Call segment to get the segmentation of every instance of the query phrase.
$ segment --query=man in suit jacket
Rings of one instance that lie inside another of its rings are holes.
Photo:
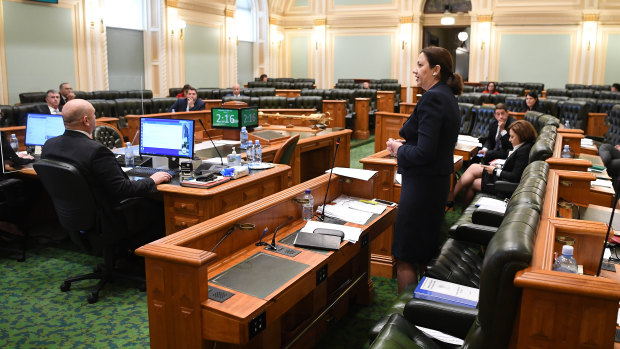
[[[515,120],[510,116],[509,118],[507,106],[503,103],[498,103],[494,112],[495,120],[490,125],[488,129],[488,135],[483,147],[478,153],[484,155],[484,161],[487,163],[495,159],[505,159],[508,155],[508,151],[512,150],[512,146],[509,140],[508,126]]]
[[[44,105],[36,105],[36,112],[40,114],[61,114],[62,109],[60,105],[60,96],[59,92],[53,89],[51,89],[46,92],[46,98],[45,98],[47,105],[43,106]]]
[[[241,89],[240,84],[236,83],[235,83],[232,88],[232,93],[230,93],[225,96],[229,97],[228,96],[236,97],[245,96],[241,94]]]
[[[63,119],[66,131],[63,135],[49,139],[44,145],[41,156],[42,159],[50,159],[69,163],[77,167],[91,188],[96,201],[102,203],[108,207],[112,207],[127,198],[146,195],[157,192],[156,185],[170,180],[171,176],[165,172],[157,172],[150,177],[136,181],[131,181],[118,164],[114,155],[107,147],[91,138],[92,133],[95,128],[95,109],[87,100],[75,99],[70,101],[64,106]],[[149,215],[163,217],[163,210],[159,213],[154,213],[152,207],[145,208]],[[102,215],[106,213],[102,212],[97,213]]]
[[[197,111],[205,109],[205,102],[198,98],[196,89],[192,87],[187,89],[187,98],[180,98],[174,103],[170,109],[170,112]]]
[[[75,94],[71,99],[70,94],[74,93],[70,84],[66,82],[64,82],[59,85],[60,101],[60,106],[62,107],[67,102],[72,99],[75,98]]]

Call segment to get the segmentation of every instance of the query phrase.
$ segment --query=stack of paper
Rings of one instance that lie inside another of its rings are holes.
[[[612,188],[612,182],[609,180],[599,179],[595,179],[597,180],[591,181],[591,186],[599,186],[603,187]]]
[[[354,223],[363,225],[372,217],[372,213],[349,208],[343,205],[329,205],[325,205],[325,216],[335,218]],[[322,214],[324,205],[320,205],[317,210],[317,213]]]
[[[377,171],[366,170],[360,169],[347,168],[337,167],[333,167],[333,173],[341,176],[353,178],[367,181],[375,175]],[[330,173],[331,170],[326,170],[325,173]]]
[[[581,141],[581,147],[584,148],[596,149],[595,145],[593,144],[593,140],[588,138],[582,138]]]
[[[504,201],[487,197],[481,197],[475,204],[475,205],[478,209],[482,209],[494,211],[503,214],[505,213],[507,203]]]
[[[458,135],[457,143],[459,143],[467,145],[472,145],[480,147],[483,145],[479,142],[479,139],[468,135]]]
[[[427,277],[423,277],[420,281],[414,292],[414,298],[431,300],[451,304],[474,308],[477,306],[479,295],[479,289],[473,288],[445,281]]]

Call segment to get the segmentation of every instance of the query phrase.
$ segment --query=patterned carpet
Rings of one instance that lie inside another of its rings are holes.
[[[2,278],[0,285],[0,348],[145,348],[149,346],[149,336],[146,294],[128,284],[108,284],[100,294],[100,301],[94,304],[87,304],[86,299],[88,291],[96,282],[86,281],[75,284],[69,292],[61,292],[59,287],[64,278],[90,272],[99,259],[75,250],[71,242],[65,240],[59,243],[29,246],[26,262],[18,262],[3,255],[0,259],[0,274]],[[371,306],[351,309],[348,315],[331,326],[328,333],[315,347],[320,348],[368,348],[367,331],[382,316],[396,296],[396,280],[374,277],[375,301]],[[374,153],[374,142],[358,143],[351,150],[351,167],[360,167],[359,159]],[[447,227],[458,218],[458,209],[447,214],[443,235]]]

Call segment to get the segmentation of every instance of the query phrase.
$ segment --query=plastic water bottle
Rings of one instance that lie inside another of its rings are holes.
[[[248,145],[248,132],[245,126],[244,125],[241,129],[240,134],[240,148],[243,149],[247,149]]]
[[[18,152],[19,148],[19,142],[15,134],[11,134],[10,139],[10,145],[12,149],[16,152]]]
[[[570,121],[567,118],[565,121],[564,127],[567,129],[571,129]]]
[[[262,147],[259,142],[258,140],[255,141],[254,152],[254,162],[257,163],[261,163],[262,161]]]
[[[302,204],[302,216],[304,220],[308,221],[312,220],[314,213],[314,200],[310,189],[306,189],[304,194],[303,199],[307,199],[309,201],[306,203]]]
[[[562,150],[561,154],[561,158],[571,158],[571,151],[568,144],[566,144]]]
[[[126,144],[125,153],[125,167],[134,167],[134,153],[132,148],[131,147],[131,142],[127,142]]]
[[[562,249],[562,255],[557,258],[556,259],[553,265],[553,270],[562,272],[571,273],[578,273],[578,266],[576,261],[573,257],[573,246],[568,245],[564,245]]]
[[[248,145],[247,144],[246,155],[246,160],[247,164],[251,164],[254,163],[254,147],[252,143],[250,141]]]

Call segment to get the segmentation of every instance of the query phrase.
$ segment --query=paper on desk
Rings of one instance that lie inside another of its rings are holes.
[[[213,158],[203,159],[202,161],[203,163],[216,164],[221,164],[222,162],[225,164],[227,164],[227,158],[223,157],[224,158],[215,157]]]
[[[599,186],[603,187],[612,188],[612,182],[609,180],[597,179],[593,181],[591,181],[591,186]]]
[[[377,171],[366,170],[360,169],[347,168],[337,167],[333,167],[333,173],[342,176],[363,180],[367,181],[375,175]],[[329,174],[330,169],[324,172]]]
[[[329,217],[340,219],[345,221],[363,225],[371,218],[372,214],[373,213],[361,211],[340,205],[337,204],[333,205],[327,204],[329,205],[325,205],[325,215]],[[317,210],[317,213],[322,214],[324,205],[320,205]]]
[[[482,145],[479,141],[479,139],[471,136],[465,135],[458,135],[458,138],[457,143],[460,143],[464,145],[471,145],[481,147]]]
[[[582,138],[581,141],[580,140],[582,146],[587,145],[593,145],[593,140],[588,138]]]
[[[425,334],[440,341],[450,344],[461,346],[465,343],[463,340],[453,336],[444,333],[439,331],[426,328],[420,326],[416,326],[417,328]]]
[[[213,148],[213,143],[212,145],[211,141],[208,140],[203,142],[195,144],[195,148],[194,146],[195,151],[204,149]],[[241,141],[231,140],[214,140],[213,142],[216,146],[223,145],[229,145],[227,144],[234,145],[239,145]]]
[[[481,197],[474,205],[480,209],[482,209],[489,210],[501,213],[505,213],[507,203],[501,200],[491,198],[487,197]]]
[[[337,230],[344,232],[344,239],[353,243],[357,242],[362,232],[361,228],[347,226],[335,224],[327,223],[316,221],[308,221],[305,226],[301,230],[301,232],[309,233],[313,233],[315,229],[319,228],[323,228]]]
[[[395,177],[394,179],[397,184],[402,184],[402,174],[399,173],[395,173]]]
[[[375,214],[381,214],[386,210],[386,206],[382,205],[372,204],[361,201],[360,202],[360,198],[349,196],[344,194],[339,196],[339,197],[332,201],[332,203],[345,206],[351,209],[357,210],[365,212],[369,212]]]

